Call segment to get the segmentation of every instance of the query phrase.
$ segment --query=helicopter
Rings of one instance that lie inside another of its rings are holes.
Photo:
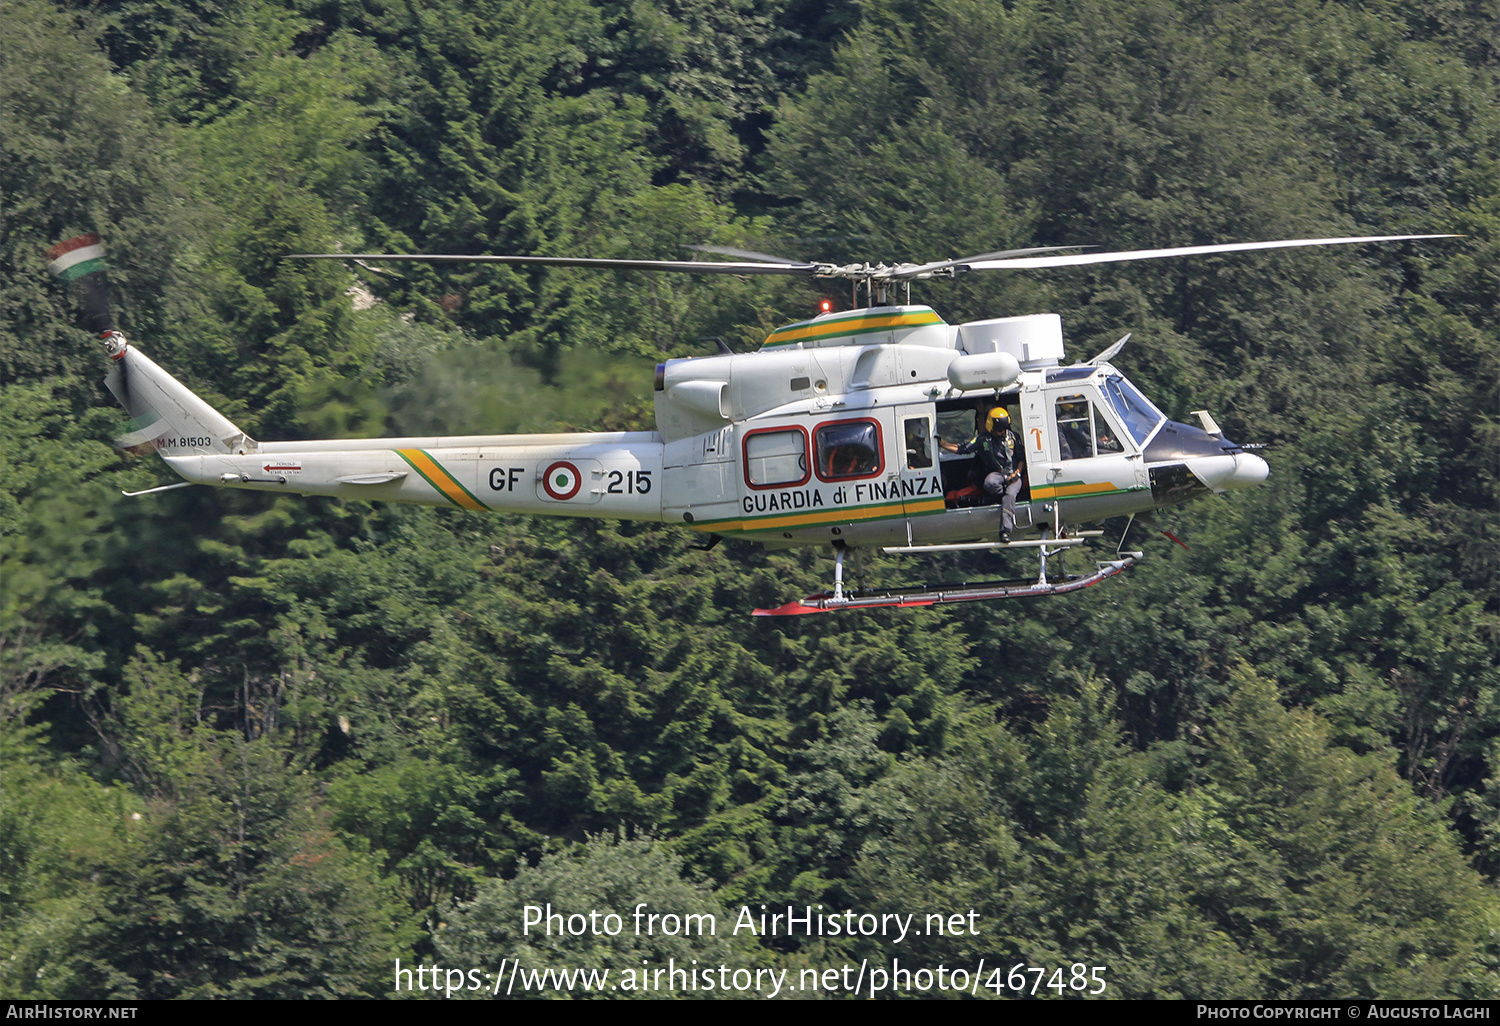
[[[132,345],[112,324],[101,239],[91,233],[51,247],[49,270],[78,289],[86,316],[112,364],[105,384],[133,419],[134,430],[115,442],[123,452],[159,454],[181,482],[124,494],[134,497],[197,485],[461,508],[465,510],[662,522],[708,535],[707,550],[724,538],[754,540],[769,549],[831,547],[835,562],[833,588],[753,615],[783,615],[1061,595],[1094,585],[1136,565],[1143,553],[1125,549],[1128,522],[1117,549],[1084,574],[1048,573],[1048,559],[1103,536],[1083,526],[1259,485],[1270,469],[1254,448],[1228,440],[1207,411],[1194,411],[1198,424],[1172,422],[1112,363],[1130,334],[1088,360],[1066,364],[1061,317],[1047,312],[951,324],[910,298],[911,282],[989,270],[1027,270],[1287,248],[1453,238],[1443,234],[1285,240],[1097,253],[1058,253],[1079,246],[1007,250],[920,264],[820,264],[719,246],[692,247],[736,260],[652,260],[413,254],[292,254],[291,259],[496,263],[736,275],[781,275],[850,282],[854,307],[776,328],[758,351],[666,360],[655,368],[655,431],[274,441],[255,440]],[[1041,563],[1037,578],[874,590],[844,585],[847,554],[860,572],[860,553],[919,554],[992,549],[1034,549]],[[1001,533],[1001,506],[978,485],[977,456],[965,444],[1002,408],[1015,428],[1024,461],[1012,532]]]

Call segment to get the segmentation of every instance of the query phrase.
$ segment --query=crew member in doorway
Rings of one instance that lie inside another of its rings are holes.
[[[1023,456],[1018,438],[1012,429],[1009,414],[1003,406],[994,406],[987,414],[983,431],[973,440],[957,447],[959,454],[976,453],[985,475],[983,486],[986,493],[999,499],[1002,509],[1000,540],[1002,544],[1009,544],[1015,524],[1015,504],[1022,486]]]

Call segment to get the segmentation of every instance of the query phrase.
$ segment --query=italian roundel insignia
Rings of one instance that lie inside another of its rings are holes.
[[[567,501],[578,494],[582,481],[580,472],[572,463],[565,461],[557,461],[548,466],[544,473],[542,484],[547,495],[554,500]]]

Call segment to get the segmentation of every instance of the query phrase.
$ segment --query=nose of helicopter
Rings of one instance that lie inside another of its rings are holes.
[[[1193,473],[1209,488],[1215,492],[1246,489],[1263,483],[1269,475],[1269,467],[1265,459],[1250,453],[1238,453],[1198,458],[1189,462]]]
[[[1263,483],[1269,476],[1269,467],[1266,461],[1258,455],[1242,452],[1233,456],[1235,463],[1233,470],[1222,486],[1228,489],[1247,489]]]

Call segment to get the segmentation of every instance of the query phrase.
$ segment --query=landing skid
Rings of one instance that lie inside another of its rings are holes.
[[[985,601],[1012,598],[1030,598],[1066,594],[1092,586],[1135,565],[1143,557],[1141,552],[1123,552],[1116,560],[1097,563],[1095,573],[1078,576],[1070,575],[1055,581],[1007,581],[952,585],[927,585],[846,593],[820,592],[775,608],[753,610],[754,616],[787,616],[858,609],[921,607],[960,602]]]

